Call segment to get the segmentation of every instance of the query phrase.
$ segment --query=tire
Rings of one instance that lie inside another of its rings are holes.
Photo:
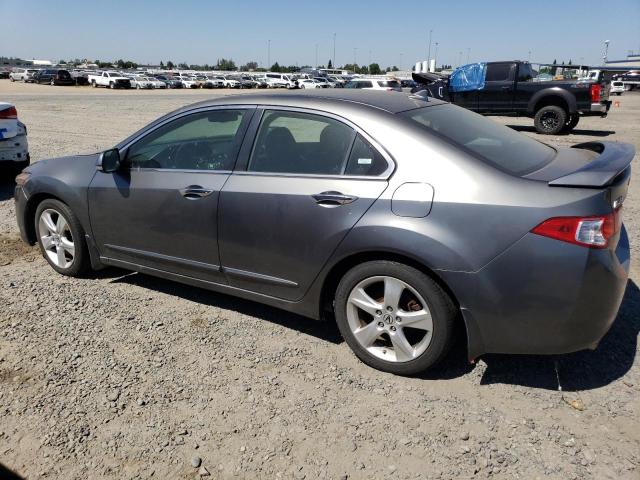
[[[55,86],[55,81],[52,79],[50,82],[51,87],[52,86]]]
[[[10,81],[11,83],[15,82],[15,79],[12,77],[10,77]]]
[[[136,85],[136,89],[139,90],[141,89],[140,85]]]
[[[109,88],[111,89],[115,89],[115,84],[112,82],[109,83]]]
[[[616,95],[619,96],[623,93],[621,92],[616,92]]]
[[[36,209],[35,220],[35,231],[38,238],[38,243],[42,254],[52,268],[57,272],[66,276],[76,277],[81,276],[89,270],[90,262],[84,231],[78,219],[68,206],[59,200],[48,199],[41,202]],[[49,243],[45,246],[45,238],[49,238]],[[60,250],[64,251],[61,255],[57,254]],[[46,216],[50,221],[45,221]],[[64,219],[62,223],[59,218]]]
[[[574,115],[570,115],[569,118],[562,131],[565,133],[568,133],[572,131],[578,124],[580,119],[579,115],[575,114]]]
[[[356,356],[366,364],[378,370],[400,375],[413,375],[431,368],[444,358],[451,345],[457,309],[448,294],[431,278],[415,268],[393,261],[372,261],[358,265],[347,272],[341,280],[336,291],[334,306],[336,320],[341,334]],[[395,289],[401,293],[396,302],[386,293]],[[359,304],[365,307],[355,307],[358,298],[372,300]],[[387,304],[399,304],[399,308],[393,307]],[[359,291],[365,292],[361,297]],[[408,326],[410,320],[413,327]]]
[[[96,88],[97,87],[96,82],[97,81],[93,80],[91,82],[91,86],[92,88]]]
[[[560,133],[567,122],[567,112],[561,107],[553,105],[549,105],[541,108],[536,113],[534,119],[534,124],[537,131],[542,134],[553,135]]]

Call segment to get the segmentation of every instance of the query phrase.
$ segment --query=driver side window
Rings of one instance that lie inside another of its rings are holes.
[[[239,131],[247,112],[246,108],[237,110],[214,110],[185,116],[166,124],[147,135],[130,147],[127,156],[127,161],[131,168],[187,170],[232,170],[239,146]]]

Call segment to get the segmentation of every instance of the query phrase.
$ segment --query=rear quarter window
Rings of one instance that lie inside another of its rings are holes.
[[[507,173],[518,176],[524,176],[543,167],[551,161],[555,155],[555,150],[549,146],[528,137],[494,121],[460,107],[448,104],[421,108],[400,113],[400,115],[419,125],[429,132],[445,139],[472,154],[477,158]]]

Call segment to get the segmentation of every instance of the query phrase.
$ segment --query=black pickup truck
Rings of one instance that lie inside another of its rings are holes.
[[[604,81],[584,80],[544,80],[537,76],[530,63],[519,61],[507,61],[503,62],[487,62],[483,88],[469,91],[454,92],[449,87],[447,79],[433,74],[413,73],[414,80],[420,84],[414,91],[418,91],[426,88],[429,95],[438,97],[484,115],[525,116],[533,118],[536,131],[545,134],[556,134],[570,131],[578,124],[580,116],[606,116],[612,102],[608,101],[610,85]]]

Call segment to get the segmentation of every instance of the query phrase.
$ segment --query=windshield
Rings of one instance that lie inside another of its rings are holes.
[[[403,112],[398,114],[409,119],[427,130],[440,136],[469,151],[490,165],[514,175],[522,176],[541,168],[551,161],[555,154],[554,149],[513,130],[494,121],[460,107],[452,105],[437,105]]]

